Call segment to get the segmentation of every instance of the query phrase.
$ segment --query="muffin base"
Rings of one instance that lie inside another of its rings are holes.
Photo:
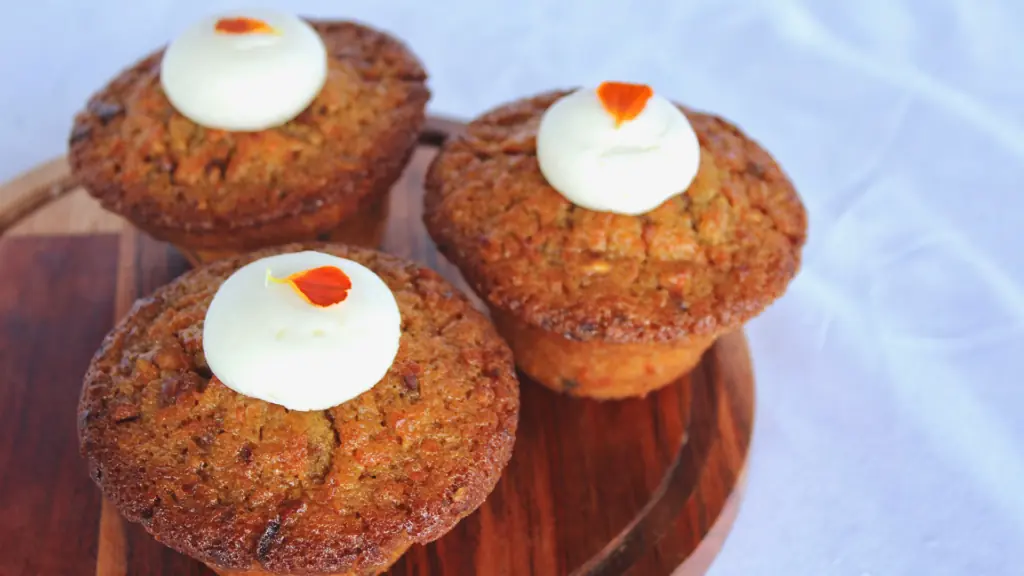
[[[380,246],[386,228],[390,202],[390,189],[374,197],[355,212],[339,219],[334,210],[324,209],[314,213],[293,217],[269,227],[264,227],[239,232],[239,240],[228,247],[213,247],[204,242],[194,243],[195,238],[173,234],[169,237],[161,231],[144,230],[157,238],[171,242],[194,266],[258,249],[292,242],[325,241],[375,249]]]
[[[388,571],[390,567],[402,557],[408,549],[408,545],[396,550],[388,560],[387,564],[384,566],[362,570],[334,573],[328,573],[322,574],[319,576],[378,576]],[[220,576],[288,576],[284,574],[268,572],[260,569],[253,570],[233,571],[225,570],[217,568],[209,564],[205,565]]]
[[[258,570],[252,571],[232,572],[220,570],[207,564],[207,567],[220,576],[287,576],[279,574]],[[319,576],[378,576],[385,573],[390,566],[377,570],[366,572],[351,572],[323,574]]]
[[[491,316],[499,333],[504,337],[512,349],[517,367],[532,379],[551,389],[574,396],[598,399],[617,399],[642,396],[671,383],[692,370],[700,361],[703,354],[715,341],[718,334],[690,338],[680,342],[658,343],[611,343],[599,341],[578,341],[567,339],[563,335],[529,325],[494,307],[490,307]]]

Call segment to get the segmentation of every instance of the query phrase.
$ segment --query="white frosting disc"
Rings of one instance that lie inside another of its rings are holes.
[[[242,394],[279,404],[293,410],[322,410],[345,402],[369,390],[385,376],[397,355],[401,334],[401,317],[394,295],[382,279],[369,269],[353,261],[313,251],[274,255],[253,262],[236,271],[220,286],[209,307],[204,323],[203,346],[206,359],[213,374],[228,387]],[[352,281],[346,300],[327,307],[318,307],[306,301],[289,284],[267,281],[268,269],[275,278],[286,278],[292,274],[323,266],[333,266],[342,270]]]
[[[617,126],[614,118],[604,107],[595,89],[581,89],[558,100],[543,115],[537,136],[537,153],[540,169],[549,183],[572,203],[591,210],[633,215],[649,212],[670,198],[686,191],[697,173],[700,157],[699,141],[686,116],[667,99],[654,94],[636,117]]]
[[[257,131],[284,124],[302,112],[317,96],[325,83],[327,71],[327,53],[322,39],[308,23],[296,16],[265,10],[250,10],[206,18],[186,30],[168,46],[162,59],[161,84],[170,102],[182,115],[203,126],[232,131]],[[272,31],[228,33],[217,30],[217,21],[242,17],[261,21],[271,27]]]

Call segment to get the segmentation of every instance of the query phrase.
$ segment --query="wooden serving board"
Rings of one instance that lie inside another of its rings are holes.
[[[513,459],[487,503],[437,542],[412,548],[389,573],[396,575],[521,575],[702,574],[722,544],[737,508],[752,424],[754,390],[750,359],[742,331],[720,338],[691,375],[645,398],[606,403],[568,398],[523,379],[521,419]],[[204,565],[158,544],[139,526],[124,522],[93,485],[78,454],[76,410],[82,375],[101,338],[135,301],[186,270],[189,265],[175,249],[146,237],[117,217],[105,212],[69,179],[65,161],[58,158],[0,188],[0,418],[0,575],[116,576],[213,574]],[[421,145],[393,196],[385,250],[429,265],[469,293],[457,270],[437,254],[421,223],[421,181],[438,143],[459,124],[433,119],[421,140]]]

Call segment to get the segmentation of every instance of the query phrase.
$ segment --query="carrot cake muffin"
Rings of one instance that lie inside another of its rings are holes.
[[[379,574],[411,545],[435,540],[484,502],[511,455],[519,410],[518,389],[511,353],[483,314],[437,273],[388,255],[338,244],[292,245],[224,259],[193,270],[140,301],[104,341],[86,373],[79,408],[80,445],[92,477],[127,520],[140,523],[163,544],[202,561],[221,574]]]
[[[608,82],[598,87],[547,93],[501,106],[470,123],[465,133],[446,142],[427,175],[424,222],[442,253],[454,263],[489,307],[499,332],[509,341],[519,367],[537,381],[568,394],[604,398],[643,395],[688,373],[717,337],[751,319],[782,294],[798,270],[807,227],[806,212],[790,181],[765,150],[724,119],[673,104],[644,85]]]
[[[121,215],[155,238],[175,243],[194,263],[292,241],[329,240],[376,248],[382,235],[388,207],[388,193],[408,162],[424,120],[429,95],[421,62],[399,41],[384,33],[353,22],[312,20],[264,10],[251,10],[207,18],[195,24],[167,46],[128,68],[92,97],[85,109],[76,116],[70,138],[69,159],[75,177],[109,210]]]

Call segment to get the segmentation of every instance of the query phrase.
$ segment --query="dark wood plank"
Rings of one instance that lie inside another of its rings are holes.
[[[721,337],[689,377],[694,394],[692,416],[687,444],[680,452],[674,469],[670,470],[665,479],[670,488],[655,510],[641,515],[648,542],[642,547],[645,551],[628,570],[628,574],[673,574],[677,576],[704,574],[717,552],[722,547],[738,508],[741,494],[736,491],[742,478],[753,425],[753,377],[748,348],[742,331]],[[704,546],[703,554],[693,554],[698,546]],[[685,502],[680,502],[679,497],[687,494]]]
[[[91,357],[110,326],[117,256],[116,236],[9,239],[0,240],[0,255],[5,281],[0,284],[0,550],[0,575],[38,574],[73,575],[94,573],[100,495],[86,473],[78,452],[76,414],[81,379]]]

